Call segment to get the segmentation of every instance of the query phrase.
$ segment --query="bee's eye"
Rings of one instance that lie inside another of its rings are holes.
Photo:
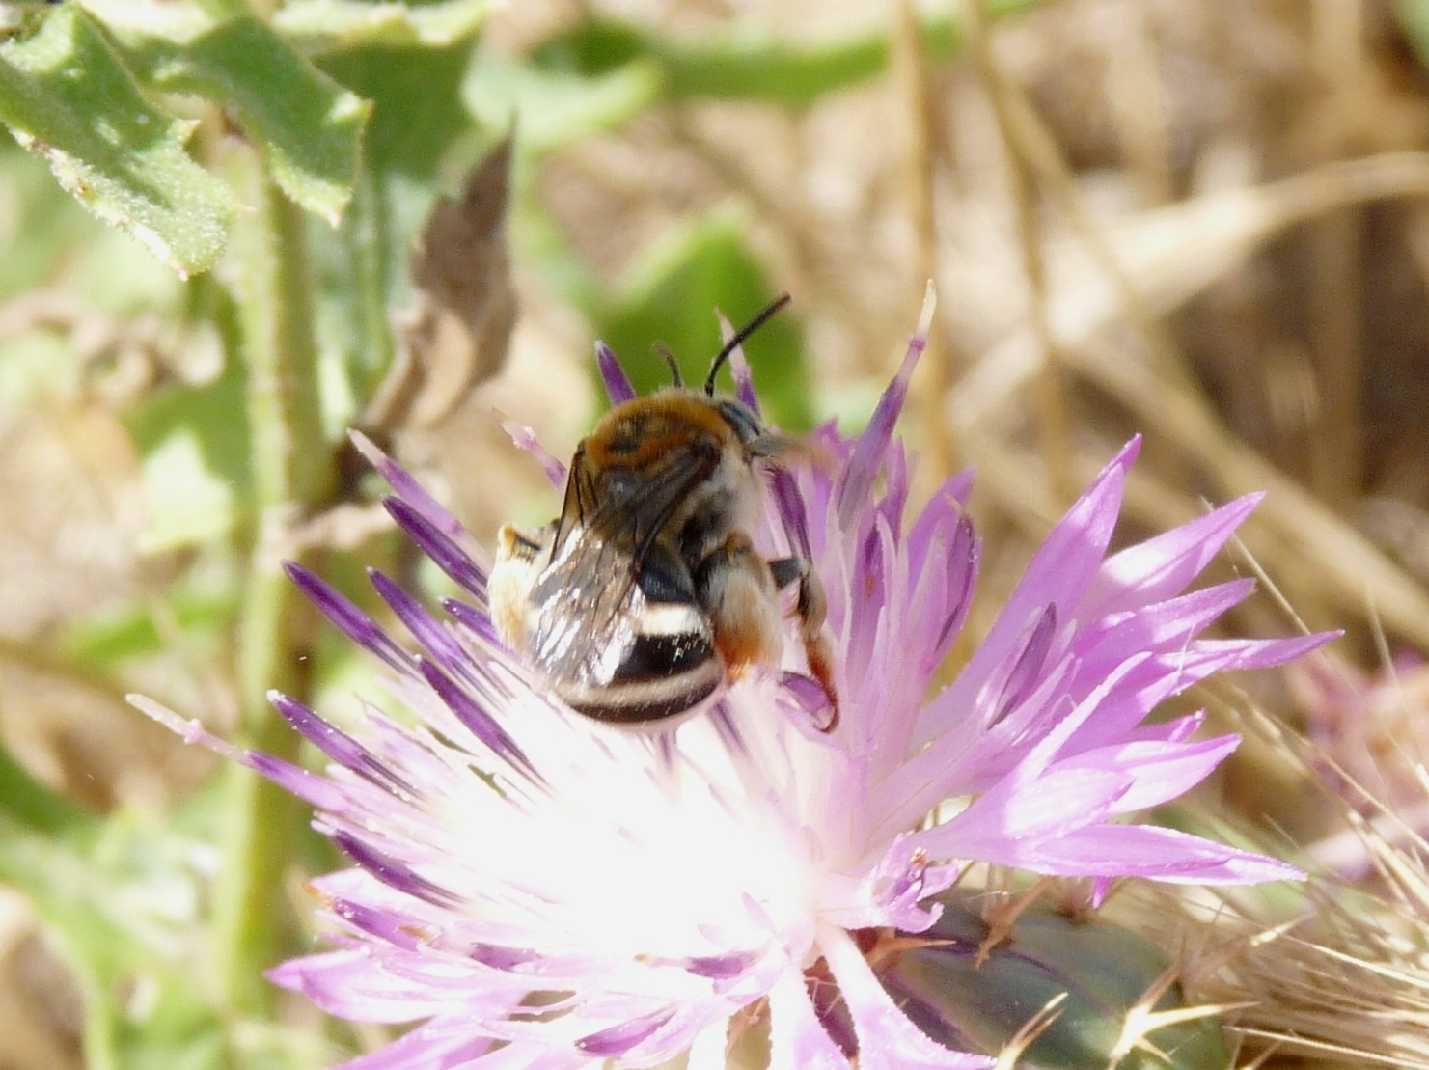
[[[720,413],[736,434],[742,443],[747,444],[755,440],[763,434],[763,429],[757,417],[743,403],[730,399],[722,399],[717,403]]]

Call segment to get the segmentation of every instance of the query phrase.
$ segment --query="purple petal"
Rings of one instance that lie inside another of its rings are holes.
[[[1194,641],[1181,650],[1157,653],[1140,664],[1098,710],[1096,716],[1082,727],[1067,748],[1068,753],[1116,742],[1138,726],[1159,703],[1181,693],[1202,680],[1218,672],[1272,667],[1298,658],[1337,637],[1339,633],[1322,633],[1310,636],[1276,640]],[[1080,679],[1073,690],[1085,685]]]
[[[893,441],[886,453],[885,468],[885,493],[876,506],[877,511],[885,517],[897,541],[902,539],[902,522],[910,487],[907,455],[901,442]]]
[[[1019,863],[1043,873],[1073,876],[1140,876],[1168,883],[1195,884],[1244,884],[1303,879],[1304,874],[1294,867],[1269,858],[1168,829],[1136,825],[1107,825],[1073,832],[1057,839],[1043,841],[1031,848]]]
[[[942,604],[931,604],[927,610],[921,597],[916,599],[913,619],[925,628],[934,627],[920,664],[921,673],[926,679],[942,661],[961,629],[970,609],[980,563],[980,542],[976,537],[971,520],[965,516],[956,517],[956,526],[942,563],[929,571],[945,571],[945,575],[937,577],[941,582]],[[934,590],[936,581],[930,584],[927,577],[910,568],[910,583],[916,583],[919,589],[918,594]]]
[[[821,684],[815,679],[803,673],[786,671],[780,674],[780,699],[785,701],[781,704],[794,713],[795,726],[814,733],[814,738],[833,727],[836,712]]]
[[[1161,650],[1180,647],[1228,610],[1248,596],[1254,587],[1254,582],[1248,579],[1234,581],[1197,591],[1102,620],[1078,633],[1074,648],[1084,659],[1083,671],[1090,676],[1103,672],[1123,660],[1128,653],[1140,650]]]
[[[326,1012],[349,1020],[393,1024],[428,1017],[445,1009],[446,997],[444,993],[391,972],[364,948],[317,954],[289,961],[267,972],[266,977],[280,987],[303,994]]]
[[[528,758],[507,732],[449,677],[430,661],[419,658],[419,667],[427,682],[461,723],[473,733],[486,748],[505,759],[522,772],[533,778],[537,776]]]
[[[423,928],[411,917],[351,900],[339,898],[333,900],[330,907],[332,913],[359,931],[406,951],[418,951],[423,945],[417,934]]]
[[[576,1047],[589,1055],[607,1057],[622,1055],[637,1046],[671,1021],[675,1013],[673,1008],[665,1008],[632,1020],[590,1034],[576,1041]]]
[[[331,838],[354,862],[389,887],[416,897],[437,906],[450,908],[459,905],[459,899],[451,892],[427,880],[404,863],[380,851],[348,832],[339,830],[333,833]]]
[[[948,478],[934,493],[922,509],[909,532],[905,544],[910,563],[910,572],[915,576],[924,569],[926,552],[937,535],[947,524],[950,518],[961,519],[965,517],[965,505],[973,484],[972,471],[965,470]]]
[[[758,417],[763,417],[754,385],[751,368],[741,345],[737,345],[730,351],[729,366],[736,389],[736,398]],[[727,344],[736,332],[729,321],[722,312],[717,312],[721,332],[722,344]]]
[[[1140,438],[1134,438],[1111,460],[1084,495],[1057,524],[1035,556],[986,637],[956,680],[923,709],[916,743],[925,742],[955,722],[972,705],[984,685],[1012,653],[1028,622],[1044,612],[1048,603],[1056,606],[1059,619],[1072,620],[1088,583],[1101,562],[1118,515],[1126,472],[1139,450]]]
[[[1059,839],[1105,819],[1115,811],[1116,805],[1132,786],[1132,778],[1115,771],[1084,769],[1060,770],[1054,767],[1028,783],[996,786],[944,825],[913,835],[911,842],[926,849],[933,857],[1021,865],[1025,854],[1047,840]]]
[[[311,708],[277,691],[270,691],[267,696],[269,701],[288,723],[331,759],[369,780],[389,788],[415,793],[415,789],[403,778],[354,739],[335,726],[319,717]]]
[[[1014,663],[1002,690],[1002,695],[997,701],[989,726],[995,726],[1013,709],[1020,705],[1035,688],[1056,634],[1057,626],[1056,605],[1048,605],[1032,630],[1022,651]]]
[[[847,935],[839,932],[820,942],[859,1036],[859,1070],[979,1070],[993,1066],[993,1060],[988,1057],[952,1051],[933,1042],[901,1011],[872,971],[862,953]]]
[[[930,865],[927,852],[915,846],[909,834],[900,833],[866,879],[878,918],[873,924],[891,926],[905,932],[916,933],[924,931],[936,922],[943,912],[942,904],[932,903],[925,907],[921,902],[952,886],[961,871],[961,866]]]
[[[455,517],[436,501],[419,482],[374,445],[367,437],[356,431],[349,431],[349,438],[357,449],[365,456],[398,496],[426,518],[431,525],[450,538],[457,538],[465,534],[465,530]]]
[[[401,499],[388,497],[382,503],[398,524],[426,555],[460,586],[478,598],[485,600],[486,574],[458,544],[435,527],[423,514]]]
[[[1188,740],[1204,723],[1206,716],[1205,709],[1200,709],[1189,715],[1158,724],[1142,726],[1125,735],[1125,742],[1150,742],[1179,743]]]
[[[483,642],[501,649],[506,649],[489,616],[485,612],[453,598],[442,599],[442,605],[456,622]]]
[[[783,469],[776,468],[770,475],[771,488],[786,536],[795,552],[806,559],[812,559],[812,552],[806,507],[793,476]]]
[[[333,1070],[456,1070],[481,1065],[473,1061],[488,1052],[497,1041],[473,1035],[474,1030],[469,1016],[460,1016],[454,1019],[435,1018],[403,1035],[400,1039],[378,1051],[341,1063]]]
[[[540,958],[539,953],[528,949],[507,947],[487,944],[478,944],[468,953],[472,959],[492,969],[507,971],[532,962]]]
[[[803,1070],[849,1070],[850,1063],[820,1023],[809,1000],[802,973],[791,969],[782,974],[769,993],[770,1023],[770,1066]]]
[[[721,698],[710,710],[709,716],[724,746],[737,755],[747,755],[749,750],[731,714],[728,703]]]
[[[1235,500],[1189,523],[1121,551],[1107,560],[1089,590],[1084,610],[1089,618],[1127,610],[1175,596],[1185,589],[1216,555],[1224,544],[1264,497],[1264,493],[1254,493]]]
[[[739,952],[737,951],[719,955],[707,956],[695,956],[682,960],[678,964],[691,973],[715,980],[727,980],[742,974],[751,968],[761,957],[759,953],[751,951]]]
[[[409,655],[397,645],[372,618],[344,596],[301,565],[290,561],[283,566],[291,581],[318,609],[322,614],[351,640],[374,654],[399,673],[411,673],[412,665]]]
[[[213,735],[196,719],[185,720],[166,707],[142,695],[129,694],[124,697],[128,703],[182,738],[186,745],[199,745],[224,758],[247,767],[318,809],[339,812],[347,808],[348,799],[341,787],[302,768],[268,754],[243,750]]]
[[[301,800],[318,809],[333,812],[340,812],[348,807],[348,798],[341,788],[329,781],[282,759],[260,752],[245,752],[239,761],[246,766]]]
[[[926,327],[920,324],[920,331],[909,340],[907,351],[898,371],[880,399],[866,429],[859,438],[853,455],[845,467],[837,492],[837,512],[841,525],[846,529],[854,529],[859,511],[867,506],[875,480],[889,446],[895,425],[905,400],[910,379],[927,343]]]
[[[505,420],[501,425],[511,438],[514,445],[528,453],[537,459],[551,484],[559,489],[564,485],[566,477],[566,466],[557,458],[542,447],[537,438],[533,427]]]
[[[1233,734],[1192,743],[1135,742],[1083,752],[1055,764],[1056,769],[1092,768],[1123,773],[1133,778],[1132,786],[1114,805],[1112,813],[1123,813],[1149,808],[1178,797],[1205,779],[1241,743],[1238,735]]]
[[[634,398],[636,393],[619,362],[618,358],[612,349],[604,342],[599,341],[594,344],[599,372],[612,405],[617,405]]]
[[[368,568],[369,579],[377,593],[389,606],[419,644],[448,670],[464,677],[471,677],[472,663],[469,655],[439,621],[426,612],[425,608],[394,581],[375,568]]]

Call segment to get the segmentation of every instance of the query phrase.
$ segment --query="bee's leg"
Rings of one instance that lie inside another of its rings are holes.
[[[695,571],[697,596],[711,622],[715,645],[725,663],[727,675],[736,680],[754,665],[778,666],[782,651],[782,626],[775,585],[768,563],[757,553],[747,535],[735,531],[701,560]]]
[[[830,732],[838,723],[838,699],[833,670],[832,654],[823,630],[826,611],[826,602],[822,585],[806,559],[791,557],[769,562],[769,568],[775,584],[781,590],[796,582],[798,586],[796,612],[800,621],[801,633],[811,674],[821,685],[834,711],[833,720],[825,730]]]
[[[487,586],[489,610],[493,625],[503,641],[513,648],[520,649],[524,646],[526,601],[537,567],[537,558],[542,548],[539,540],[518,531],[510,525],[503,525],[498,533],[496,558]]]

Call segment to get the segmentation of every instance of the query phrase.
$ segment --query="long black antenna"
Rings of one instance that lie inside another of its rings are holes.
[[[784,292],[760,312],[745,326],[726,342],[713,361],[704,385],[704,391],[707,396],[713,396],[716,378],[719,370],[735,348],[743,342],[768,320],[791,301],[790,293]]]

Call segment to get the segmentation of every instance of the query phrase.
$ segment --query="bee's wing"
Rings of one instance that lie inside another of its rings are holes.
[[[637,581],[649,549],[685,497],[719,467],[719,446],[697,442],[669,452],[654,469],[635,477],[619,468],[595,474],[580,450],[573,458],[562,515],[557,526],[551,561],[530,589],[536,624],[527,650],[539,669],[554,675],[592,685],[608,684],[632,638],[645,599]]]

